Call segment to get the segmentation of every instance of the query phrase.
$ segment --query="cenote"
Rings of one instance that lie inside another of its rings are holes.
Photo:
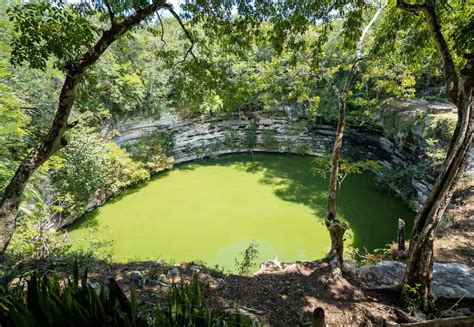
[[[235,258],[241,259],[243,251],[254,241],[258,246],[258,262],[277,258],[281,261],[307,261],[323,257],[331,244],[324,222],[327,181],[311,172],[314,157],[290,155],[256,153],[231,155],[176,166],[173,170],[158,174],[149,182],[132,189],[83,217],[69,227],[69,239],[79,247],[83,243],[89,243],[91,239],[108,242],[109,246],[100,249],[103,253],[110,252],[114,261],[121,262],[132,260],[151,260],[162,259],[168,262],[204,262],[212,266],[218,265],[230,271],[235,269]],[[382,247],[395,239],[398,218],[405,218],[410,229],[414,214],[398,199],[390,196],[377,188],[372,176],[365,174],[348,176],[342,185],[339,196],[338,213],[350,227],[346,242],[348,246],[371,250]]]

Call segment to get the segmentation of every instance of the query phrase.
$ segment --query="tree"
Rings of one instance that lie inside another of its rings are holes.
[[[346,107],[352,84],[354,79],[360,62],[365,58],[362,49],[366,42],[366,38],[367,34],[385,7],[380,0],[375,12],[363,30],[357,43],[354,52],[352,65],[344,80],[342,89],[338,88],[337,84],[326,74],[324,65],[322,63],[320,70],[324,77],[332,87],[338,98],[338,116],[336,133],[331,160],[331,168],[329,177],[329,181],[327,205],[327,210],[325,222],[330,234],[331,240],[331,248],[327,258],[342,267],[344,242],[344,236],[347,226],[337,218],[336,206],[339,170],[340,169],[341,153],[343,142],[346,114]]]
[[[13,22],[15,33],[13,37],[11,62],[17,66],[27,61],[31,68],[45,69],[48,58],[53,57],[57,60],[57,65],[65,72],[65,78],[62,86],[54,119],[48,132],[21,162],[10,182],[5,189],[0,205],[0,253],[4,252],[10,241],[15,228],[17,213],[24,188],[32,174],[55,153],[67,145],[64,135],[67,131],[75,126],[78,122],[67,122],[76,98],[77,88],[82,76],[102,55],[112,43],[161,9],[168,10],[179,22],[187,37],[191,39],[191,36],[171,5],[162,0],[128,2],[104,0],[104,1],[81,2],[76,5],[68,5],[60,1],[24,3],[11,7],[10,18]],[[93,25],[88,19],[94,15],[109,23],[109,29],[101,30]],[[193,41],[187,53],[192,51]]]
[[[457,107],[458,117],[457,124],[444,161],[443,166],[430,195],[421,209],[416,216],[410,243],[406,269],[403,281],[402,300],[409,301],[409,288],[417,288],[420,296],[422,309],[426,311],[432,309],[434,305],[434,300],[431,290],[433,255],[433,243],[436,229],[454,191],[454,186],[463,173],[466,165],[473,139],[473,99],[474,77],[474,58],[472,32],[474,21],[473,9],[467,4],[465,8],[462,1],[452,1],[451,5],[447,2],[432,0],[426,0],[422,3],[418,2],[414,4],[403,0],[397,0],[397,7],[405,11],[409,14],[423,15],[430,34],[443,61],[444,75],[447,98]],[[467,10],[466,16],[470,17],[467,24],[462,28],[467,28],[467,35],[458,35],[453,46],[450,46],[443,32],[443,16],[456,14],[457,10]],[[454,54],[455,49],[459,52],[470,51],[469,53],[462,53],[464,58],[459,61],[463,64],[455,65]]]
[[[262,39],[266,38],[280,59],[271,58],[270,62],[257,63],[257,67],[262,67],[264,74],[259,73],[255,89],[268,88],[267,84],[278,84],[275,88],[280,90],[271,94],[270,98],[259,97],[265,108],[267,104],[275,104],[275,93],[283,94],[280,99],[295,101],[303,106],[311,113],[317,110],[321,98],[314,93],[315,84],[320,86],[321,74],[329,82],[338,99],[338,123],[331,162],[331,170],[328,189],[327,212],[325,222],[331,237],[331,248],[327,258],[338,266],[342,266],[343,254],[343,241],[346,225],[338,219],[336,211],[337,181],[344,131],[347,101],[361,61],[365,59],[363,51],[366,46],[368,33],[385,6],[381,0],[376,3],[375,8],[362,1],[336,2],[297,2],[291,1],[271,2],[246,2],[237,6],[237,15],[229,19],[231,10],[224,5],[220,7],[219,1],[210,1],[203,5],[204,10],[195,10],[200,4],[188,4],[196,12],[209,12],[208,6],[214,10],[220,8],[215,16],[197,15],[193,16],[193,21],[198,21],[205,25],[212,21],[214,36],[209,38],[227,44],[230,40],[245,47],[250,47],[243,41],[235,39],[244,29],[248,35],[258,32]],[[364,18],[372,12],[368,21]],[[298,76],[292,81],[289,77]],[[342,88],[338,85],[342,79]]]

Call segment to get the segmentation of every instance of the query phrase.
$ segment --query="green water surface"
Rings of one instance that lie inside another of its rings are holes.
[[[111,251],[114,260],[120,262],[132,260],[161,259],[172,262],[203,261],[210,265],[218,265],[232,271],[235,266],[235,258],[241,258],[241,254],[251,242],[257,243],[259,252],[258,262],[276,258],[281,261],[312,260],[323,257],[330,245],[330,240],[323,222],[328,181],[311,173],[313,157],[259,153],[233,155],[177,166],[173,170],[160,174],[147,183],[130,190],[80,219],[68,229],[70,240],[77,246],[90,245],[92,241],[108,241],[111,245],[98,250],[104,253]],[[414,215],[400,200],[392,197],[377,189],[372,177],[368,175],[354,175],[346,178],[340,191],[338,213],[348,224],[350,229],[346,243],[354,247],[372,249],[383,247],[395,238],[398,218],[404,218],[410,227]]]

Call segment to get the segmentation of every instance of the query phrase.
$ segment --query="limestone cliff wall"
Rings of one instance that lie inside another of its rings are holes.
[[[224,117],[214,117],[206,116],[190,119],[181,119],[175,116],[169,115],[156,119],[131,118],[118,121],[109,126],[109,130],[115,130],[119,134],[114,138],[118,144],[133,143],[140,139],[143,135],[155,131],[173,130],[175,136],[174,157],[177,164],[205,157],[211,157],[223,154],[240,152],[259,151],[302,154],[320,156],[330,153],[335,135],[335,126],[327,124],[317,124],[309,128],[305,118],[287,111],[283,110],[278,112],[268,113],[252,113],[231,115]],[[375,160],[388,167],[399,167],[409,164],[412,160],[409,155],[402,152],[397,145],[385,136],[382,126],[373,126],[369,127],[350,127],[345,134],[344,150],[351,153]],[[413,210],[418,210],[425,200],[431,186],[429,181],[413,179],[412,183],[415,190],[415,195],[408,199]],[[257,139],[256,145],[250,148],[245,146],[245,136],[253,122],[256,126],[255,132]],[[276,142],[270,146],[265,140],[265,133],[271,133]],[[393,187],[393,191],[403,197],[403,193]]]
[[[304,112],[289,106],[283,106],[270,113],[250,112],[243,114],[231,114],[224,116],[205,116],[183,119],[171,114],[165,114],[159,117],[123,117],[114,121],[109,121],[103,129],[104,135],[108,138],[112,136],[119,145],[133,144],[149,133],[159,131],[172,131],[174,135],[174,144],[173,155],[177,164],[208,157],[213,157],[225,154],[244,152],[271,152],[301,154],[320,156],[330,154],[335,134],[335,124],[308,124]],[[429,136],[429,125],[435,118],[456,116],[454,107],[448,104],[434,103],[417,100],[393,100],[387,104],[372,117],[370,123],[354,124],[346,129],[343,150],[354,156],[376,160],[389,169],[398,169],[411,166],[426,159],[426,140]],[[394,185],[389,185],[391,190],[406,201],[414,211],[418,211],[429,195],[435,176],[426,176],[420,177],[412,177],[409,186],[411,190],[410,194]],[[102,196],[98,199],[94,194],[84,210],[88,212],[103,204],[107,198]],[[254,125],[256,141],[254,146],[248,147],[245,141],[248,131]],[[474,173],[474,149],[472,149],[466,173],[471,177]],[[60,227],[66,226],[78,217],[69,217],[60,223]],[[272,135],[272,145],[268,141],[268,134]],[[381,171],[374,171],[376,175]]]

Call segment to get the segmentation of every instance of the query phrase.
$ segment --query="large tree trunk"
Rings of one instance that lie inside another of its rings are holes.
[[[341,157],[341,153],[343,142],[345,120],[346,98],[346,94],[344,94],[339,96],[338,114],[338,121],[336,134],[331,161],[331,170],[329,179],[329,183],[327,205],[327,212],[325,222],[330,234],[331,240],[331,248],[328,257],[331,260],[336,259],[341,267],[342,265],[344,244],[343,246],[343,239],[346,228],[347,229],[346,225],[337,218],[336,208],[337,194],[338,192],[337,187],[338,183],[337,182],[339,170],[339,164]]]
[[[54,119],[50,129],[46,137],[40,141],[20,164],[15,174],[6,188],[0,203],[0,254],[3,254],[9,244],[15,228],[17,213],[20,205],[23,192],[28,180],[38,167],[51,157],[55,152],[64,147],[67,143],[64,137],[64,133],[69,129],[73,127],[76,123],[68,124],[68,119],[72,109],[76,96],[76,91],[80,79],[88,68],[93,65],[109,46],[119,37],[148,17],[160,8],[167,6],[164,1],[157,1],[157,2],[138,10],[132,15],[121,22],[116,24],[112,24],[111,28],[103,33],[101,37],[93,47],[88,51],[75,63],[69,63],[64,83],[59,98],[58,108]]]
[[[402,300],[407,303],[410,299],[409,287],[416,288],[421,298],[421,305],[423,310],[428,311],[434,307],[434,300],[431,290],[433,255],[433,243],[436,229],[453,193],[456,182],[463,174],[473,139],[473,115],[474,57],[472,53],[467,56],[467,64],[458,75],[448,45],[442,33],[434,2],[428,1],[423,4],[409,4],[402,0],[397,0],[397,6],[405,10],[415,12],[423,12],[432,36],[443,59],[447,95],[450,101],[456,105],[458,112],[458,119],[442,170],[437,179],[431,194],[415,218],[410,244],[406,270],[403,281]]]
[[[469,83],[466,78],[460,92],[465,93],[459,97],[467,99],[458,107],[458,123],[445,160],[444,169],[438,177],[431,194],[416,217],[411,239],[406,271],[403,284],[413,287],[420,284],[419,289],[421,297],[423,310],[428,311],[433,308],[434,304],[431,288],[433,256],[433,243],[436,229],[452,196],[456,182],[463,175],[473,140],[473,104],[472,100],[473,86],[472,79]],[[409,299],[409,293],[406,287],[402,291],[402,297],[406,303]],[[474,76],[474,64],[471,59],[469,80]]]

